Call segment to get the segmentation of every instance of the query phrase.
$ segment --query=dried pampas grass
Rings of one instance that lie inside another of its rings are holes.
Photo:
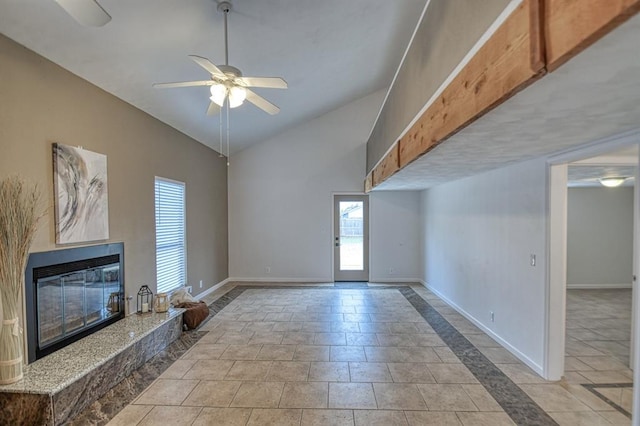
[[[36,185],[28,185],[18,177],[9,177],[0,181],[0,336],[0,385],[12,383],[22,378],[22,345],[21,328],[19,322],[19,308],[21,301],[21,293],[24,286],[24,275],[30,247],[37,228],[38,221],[42,216],[39,209],[40,193]]]

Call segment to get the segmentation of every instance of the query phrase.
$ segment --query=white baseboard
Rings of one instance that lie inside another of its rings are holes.
[[[532,369],[540,376],[544,378],[543,368],[517,349],[487,327],[481,322],[439,292],[424,281],[420,280],[421,284],[427,288],[430,291],[437,295],[438,297],[484,332],[495,340],[502,346]]]
[[[266,277],[253,277],[249,278],[237,277],[231,277],[227,280],[230,282],[249,282],[272,283],[331,283],[334,281],[330,278],[288,278]]]
[[[616,284],[567,284],[567,289],[632,289],[632,283],[618,283]]]
[[[230,282],[229,278],[226,279],[204,291],[197,295],[193,296],[195,298],[199,300],[219,289],[226,284]]]
[[[368,282],[377,284],[382,283],[382,284],[387,283],[420,283],[423,281],[417,278],[391,278],[387,277],[381,278],[374,277],[376,278],[370,278]]]

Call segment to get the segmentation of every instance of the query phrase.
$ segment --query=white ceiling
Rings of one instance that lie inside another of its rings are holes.
[[[640,15],[637,15],[554,72],[546,76],[484,116],[378,186],[375,190],[419,190],[493,169],[512,163],[565,150],[614,135],[640,128]],[[628,169],[616,171],[611,169],[600,172],[628,174]]]
[[[287,129],[389,85],[398,66],[427,0],[232,0],[233,10],[229,16],[229,62],[248,76],[282,76],[289,84],[289,90],[258,89],[254,91],[281,107],[280,115],[270,116],[248,103],[231,111],[231,153],[235,152],[280,133]],[[186,56],[191,54],[207,57],[217,64],[224,64],[223,19],[214,0],[98,0],[113,19],[106,26],[98,28],[82,27],[63,11],[54,0],[0,0],[0,32],[21,44],[199,141],[216,149],[219,143],[219,118],[206,116],[209,92],[207,87],[154,90],[151,83],[208,79],[209,75]]]

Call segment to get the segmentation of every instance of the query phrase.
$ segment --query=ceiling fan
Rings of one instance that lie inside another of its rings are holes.
[[[209,72],[211,76],[210,80],[166,83],[157,83],[152,86],[156,88],[172,88],[198,86],[210,86],[210,104],[206,115],[212,115],[218,113],[226,101],[231,109],[242,105],[245,99],[269,114],[274,115],[281,111],[278,107],[249,89],[251,87],[284,89],[288,87],[286,81],[278,77],[244,77],[239,69],[228,64],[228,37],[227,20],[228,14],[231,9],[231,4],[225,1],[218,4],[218,11],[224,13],[225,47],[225,65],[216,65],[206,58],[194,55],[188,55],[197,64]]]
[[[71,17],[84,26],[99,27],[103,26],[111,20],[111,16],[103,9],[97,1],[93,0],[55,0]]]

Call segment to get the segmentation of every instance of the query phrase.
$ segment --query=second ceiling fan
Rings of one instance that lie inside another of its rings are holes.
[[[241,105],[245,99],[271,115],[276,115],[281,109],[249,89],[251,87],[284,89],[288,87],[286,81],[279,77],[244,77],[239,69],[228,64],[228,39],[227,18],[232,5],[228,2],[220,2],[217,10],[224,13],[225,45],[225,65],[216,65],[206,58],[194,55],[188,55],[192,60],[211,74],[210,80],[164,83],[157,83],[152,86],[158,88],[173,88],[199,86],[210,86],[210,104],[206,114],[211,115],[218,113],[226,101],[231,109]]]

